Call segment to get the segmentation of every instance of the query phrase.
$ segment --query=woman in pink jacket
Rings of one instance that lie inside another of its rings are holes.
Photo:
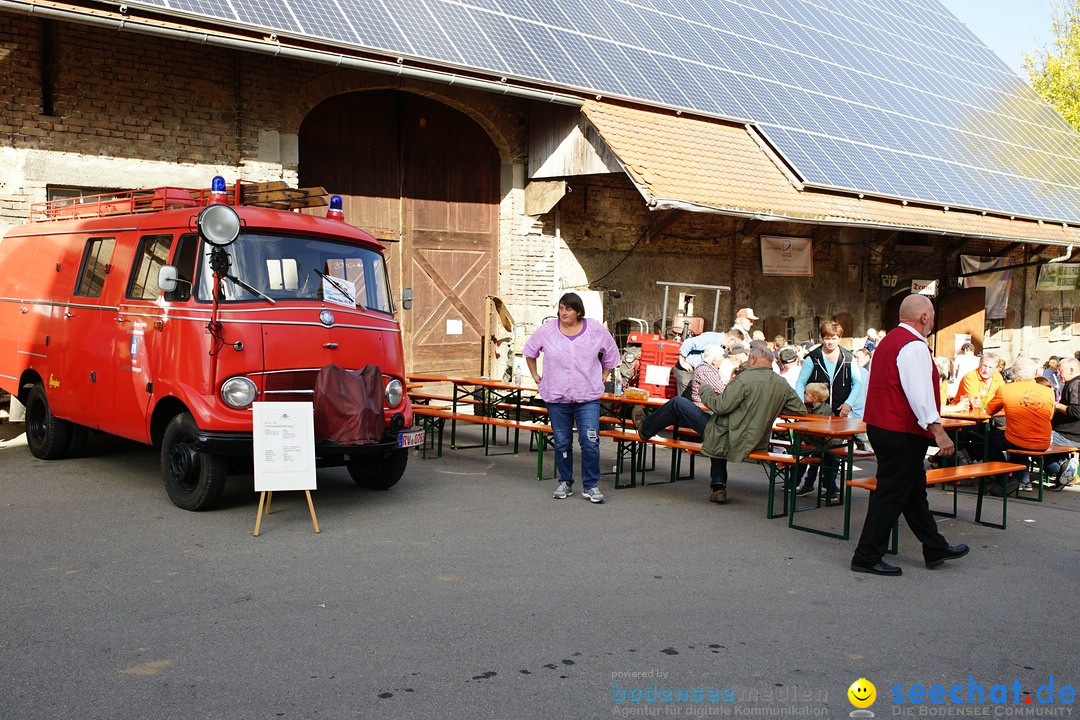
[[[600,470],[599,433],[600,398],[603,393],[605,376],[620,362],[620,354],[612,336],[600,322],[585,318],[583,301],[576,293],[568,292],[559,299],[558,317],[543,324],[527,341],[523,353],[532,376],[547,407],[552,428],[556,467],[560,482],[554,493],[554,498],[563,499],[573,494],[573,429],[576,423],[581,454],[582,496],[597,504],[605,499],[598,487]],[[543,373],[538,372],[537,360],[543,352]]]

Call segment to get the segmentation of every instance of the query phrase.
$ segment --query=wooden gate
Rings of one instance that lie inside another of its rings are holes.
[[[478,374],[481,365],[485,296],[496,292],[498,247],[499,157],[495,147],[482,128],[464,114],[428,98],[396,91],[372,91],[337,97],[323,102],[305,119],[300,132],[300,185],[320,185],[344,197],[346,221],[366,230],[387,243],[390,269],[396,295],[409,286],[414,291],[414,309],[401,312],[408,371]]]

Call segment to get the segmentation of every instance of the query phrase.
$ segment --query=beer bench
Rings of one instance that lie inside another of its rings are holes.
[[[1019,488],[1014,494],[1015,499],[1033,502],[1043,502],[1044,484],[1046,476],[1045,464],[1047,456],[1070,454],[1077,451],[1076,447],[1061,445],[1052,445],[1044,451],[1027,450],[1009,447],[1006,452],[1010,456],[1019,456],[1030,474],[1033,483],[1038,484],[1038,497],[1026,497],[1020,494]]]
[[[767,505],[767,519],[774,519],[787,516],[789,512],[789,502],[793,503],[796,478],[795,468],[796,462],[795,457],[787,454],[768,451],[753,451],[747,456],[747,460],[757,461],[765,471],[769,481],[769,493]],[[774,512],[774,503],[777,479],[782,479],[781,489],[784,495],[783,512],[778,514]],[[820,463],[820,458],[804,456],[799,458],[798,465],[810,465]]]
[[[615,477],[615,488],[620,489],[637,486],[637,479],[640,472],[642,486],[647,485],[645,478],[646,472],[655,468],[655,455],[649,467],[645,464],[647,448],[665,447],[672,450],[671,471],[668,483],[691,478],[694,474],[694,458],[701,450],[701,443],[673,438],[654,437],[643,441],[635,430],[619,428],[609,428],[600,430],[600,436],[615,440],[617,447],[617,457]],[[688,475],[681,475],[681,455],[684,451],[691,457]],[[629,457],[631,480],[629,484],[622,483],[623,463]]]
[[[542,478],[542,461],[547,435],[551,433],[551,427],[545,423],[530,421],[521,421],[452,411],[446,407],[417,404],[413,406],[413,413],[425,430],[425,443],[423,449],[425,459],[429,449],[435,452],[435,457],[443,457],[443,435],[446,421],[470,422],[492,428],[499,427],[530,432],[537,442],[538,450],[538,479]],[[484,442],[485,455],[489,455],[489,443]]]
[[[1002,515],[1000,524],[989,522],[982,520],[983,499],[986,491],[987,480],[996,476],[1024,470],[1026,466],[1016,463],[994,461],[933,469],[926,472],[926,486],[955,484],[963,480],[979,480],[979,484],[975,520],[977,524],[1002,529],[1006,528],[1008,492],[1002,495]],[[850,504],[852,488],[858,487],[873,492],[877,489],[877,477],[864,478],[847,481],[847,500],[845,507],[844,533],[842,539],[848,539],[850,523]],[[954,487],[953,496],[953,508],[951,514],[940,511],[930,511],[935,515],[950,518],[957,518],[957,494]],[[893,549],[889,551],[895,555],[898,533],[897,526],[893,528]]]

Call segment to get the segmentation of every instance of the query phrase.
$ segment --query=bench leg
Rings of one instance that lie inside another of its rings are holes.
[[[1000,524],[982,520],[983,503],[987,490],[988,484],[993,478],[993,476],[978,479],[979,485],[976,510],[975,521],[978,524],[1003,530],[1006,529],[1008,492],[1004,493],[1002,499],[1002,515]]]
[[[541,481],[545,479],[543,474],[544,454],[546,450],[547,440],[546,434],[542,431],[532,431],[532,437],[529,445],[535,439],[537,450],[537,481]]]
[[[1038,493],[1036,497],[1024,496],[1019,489],[1014,495],[1015,499],[1031,502],[1043,502],[1044,489],[1043,484],[1046,475],[1045,470],[1045,456],[1033,457],[1019,453],[1016,454],[1022,455],[1024,464],[1026,465],[1029,479],[1038,489]],[[1011,456],[1015,453],[1008,453]]]
[[[763,469],[769,481],[767,508],[767,519],[775,519],[788,516],[789,511],[789,502],[794,493],[793,466],[782,466],[778,463],[759,460],[759,464]],[[783,511],[779,513],[775,512],[775,502],[776,482],[778,478],[782,480],[783,504]]]
[[[958,486],[954,483],[942,483],[942,490],[952,490],[952,513],[944,511],[930,509],[930,511],[933,516],[955,519],[958,514]]]

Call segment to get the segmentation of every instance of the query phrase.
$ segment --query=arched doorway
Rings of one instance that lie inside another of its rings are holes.
[[[300,185],[319,186],[344,197],[346,220],[386,242],[396,292],[408,286],[414,290],[414,309],[401,313],[408,371],[478,374],[481,365],[485,296],[496,292],[498,254],[499,155],[493,143],[481,127],[464,114],[434,100],[400,91],[369,91],[330,98],[319,105],[302,122],[299,141]]]

